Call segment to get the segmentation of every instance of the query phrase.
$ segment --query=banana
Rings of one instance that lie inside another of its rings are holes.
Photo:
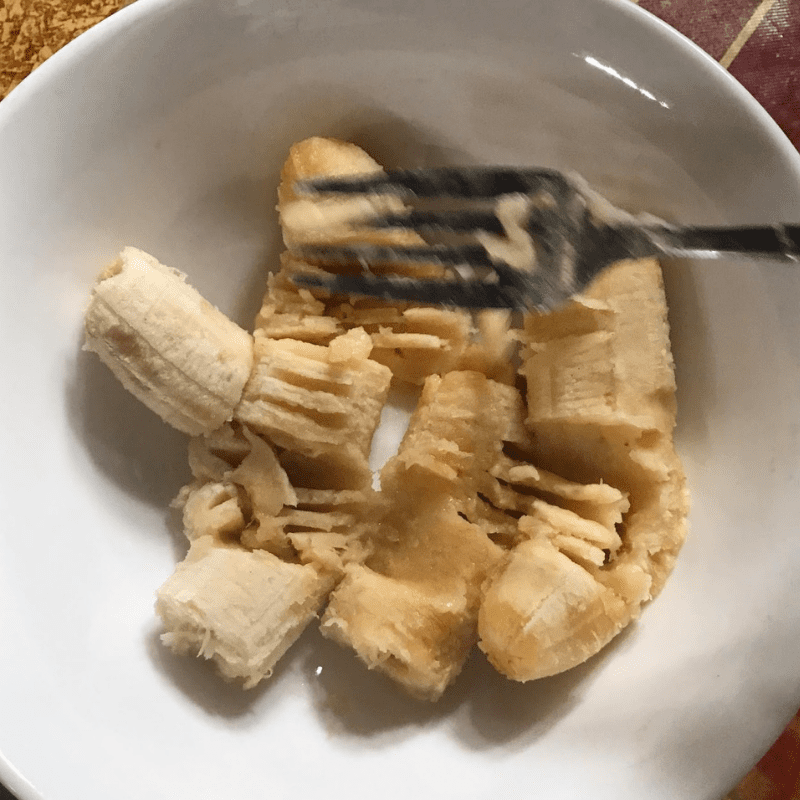
[[[86,348],[95,351],[129,390],[170,424],[192,435],[188,449],[192,480],[177,496],[190,552],[158,592],[156,607],[168,647],[214,660],[221,674],[251,687],[262,680],[327,602],[319,629],[415,696],[435,701],[456,677],[475,642],[499,671],[515,681],[527,681],[570,669],[599,651],[662,589],[685,537],[688,496],[672,437],[676,414],[674,373],[660,269],[654,261],[623,262],[602,274],[584,294],[553,314],[525,316],[521,357],[524,397],[512,366],[509,314],[489,311],[477,316],[421,306],[336,297],[295,287],[291,275],[329,269],[291,254],[300,244],[370,240],[386,244],[415,244],[421,240],[411,231],[359,231],[358,218],[403,207],[396,198],[381,205],[299,198],[292,187],[297,179],[381,171],[379,164],[354,145],[316,137],[293,146],[279,186],[279,210],[287,251],[268,286],[252,337],[203,300],[181,275],[140,250],[126,248],[98,279],[85,317]],[[422,384],[421,396],[399,450],[380,472],[381,492],[374,491],[367,457],[391,380]],[[390,268],[418,278],[441,275],[440,267],[416,264]]]
[[[366,463],[372,438],[388,393],[391,377],[389,369],[369,359],[372,344],[369,336],[361,329],[354,329],[332,340],[326,347],[290,340],[273,340],[257,334],[255,341],[255,365],[235,412],[236,418],[283,449],[315,457],[333,452],[350,454],[354,462]]]
[[[163,641],[177,652],[193,652],[214,660],[223,675],[253,686],[269,675],[276,662],[315,616],[349,563],[361,562],[367,556],[366,530],[375,519],[376,499],[366,458],[392,376],[387,368],[368,359],[372,344],[364,331],[352,330],[323,346],[255,337],[255,366],[234,412],[235,420],[189,442],[189,462],[195,480],[181,491],[174,504],[183,510],[184,530],[191,543],[188,557],[159,591],[156,609],[165,626]]]
[[[128,246],[98,278],[85,317],[86,349],[95,352],[129,391],[172,426],[191,435],[211,432],[231,418],[253,364],[253,338],[207,302],[185,282],[184,274],[161,265],[154,257]]]
[[[381,474],[381,484],[385,491],[398,495],[411,490],[411,485],[418,483],[424,487],[430,481],[443,481],[442,491],[465,502],[476,495],[487,471],[501,459],[504,445],[513,445],[521,449],[530,445],[529,436],[524,427],[524,406],[520,394],[514,387],[498,383],[477,372],[456,371],[440,376],[430,376],[426,381],[419,401],[397,454],[384,467]]]
[[[264,550],[251,551],[234,544],[224,543],[212,536],[202,536],[192,541],[188,554],[157,593],[156,611],[165,625],[161,640],[176,653],[191,653],[214,661],[222,675],[242,682],[245,688],[251,688],[270,674],[276,663],[315,616],[335,582],[331,575],[318,571],[314,566],[288,563]]]
[[[276,339],[287,337],[322,345],[352,328],[362,328],[371,336],[373,347],[371,359],[390,368],[396,382],[421,384],[428,375],[444,373],[459,368],[468,359],[477,367],[486,362],[498,365],[504,356],[471,341],[472,322],[469,315],[462,311],[388,303],[367,298],[344,298],[298,288],[291,281],[292,275],[321,273],[322,268],[296,258],[287,253],[283,255],[281,271],[270,277],[268,291],[256,321],[257,334]]]
[[[181,491],[174,504],[183,510],[184,530],[191,543],[188,557],[158,593],[157,609],[166,629],[163,641],[180,653],[193,650],[215,661],[222,674],[252,686],[268,675],[275,663],[316,614],[348,564],[361,562],[369,553],[366,532],[377,520],[377,502],[367,455],[392,376],[387,368],[368,359],[372,344],[364,331],[352,330],[323,346],[255,337],[255,366],[231,422],[189,442],[189,460],[194,480]]]
[[[518,390],[474,372],[455,372],[428,378],[397,455],[382,469],[381,484],[389,505],[383,522],[384,534],[363,566],[350,567],[343,582],[335,589],[322,621],[322,634],[351,646],[367,665],[387,674],[416,696],[435,700],[457,675],[476,637],[494,665],[511,678],[525,680],[533,662],[540,676],[561,670],[571,660],[583,661],[583,641],[569,622],[583,610],[589,637],[605,637],[603,644],[629,620],[628,603],[592,576],[623,548],[617,527],[630,507],[627,494],[602,481],[588,484],[566,479],[522,459],[536,446],[525,425],[525,406]],[[547,655],[529,644],[550,636],[551,646]],[[408,510],[409,497],[414,497],[415,511]],[[525,619],[518,631],[513,623]]]
[[[353,649],[366,666],[386,674],[418,699],[436,700],[460,672],[475,641],[480,586],[504,552],[482,532],[460,516],[456,504],[441,496],[420,499],[417,495],[414,508],[404,507],[400,517],[396,505],[384,522],[386,539],[365,565],[351,564],[346,568],[344,579],[333,592],[320,626],[323,635]]]
[[[381,474],[382,494],[387,505],[373,535],[372,550],[363,564],[348,565],[343,582],[334,590],[320,626],[323,635],[351,648],[368,667],[388,675],[414,696],[435,701],[459,673],[476,639],[480,587],[505,552],[478,526],[464,516],[475,499],[481,475],[500,457],[504,441],[525,441],[522,401],[514,388],[492,382],[477,372],[452,372],[442,377],[429,376],[397,455],[388,462]]]
[[[501,571],[493,577],[482,598],[479,616],[480,645],[495,668],[511,679],[522,681],[553,675],[581,663],[608,643],[630,619],[629,605],[610,589],[602,585],[584,568],[550,542],[531,539],[517,546],[509,555]]]
[[[523,372],[527,380],[528,429],[533,433],[529,459],[567,481],[613,487],[619,498],[608,495],[606,503],[587,507],[574,491],[557,501],[558,511],[540,502],[529,506],[517,524],[517,538],[502,567],[487,581],[479,614],[479,645],[496,668],[514,680],[528,681],[568,669],[590,658],[641,612],[642,605],[657,595],[673,566],[686,534],[688,499],[683,471],[671,438],[675,420],[675,382],[660,269],[655,261],[620,262],[601,276],[584,295],[559,312],[526,318]],[[511,476],[512,470],[503,467],[496,476]],[[620,536],[610,532],[620,521]]]
[[[523,369],[528,381],[528,415],[526,423],[533,434],[532,456],[538,464],[566,477],[585,482],[602,480],[628,492],[631,507],[625,522],[625,546],[618,556],[646,571],[653,579],[652,596],[660,590],[685,536],[685,517],[689,506],[684,474],[673,444],[676,410],[674,366],[671,354],[666,302],[659,264],[653,260],[621,262],[603,273],[582,299],[547,317],[529,318],[526,323],[527,352]],[[600,327],[609,339],[594,355],[591,369],[566,354],[579,352]],[[545,347],[564,356],[559,362],[541,349]]]
[[[569,305],[546,315],[527,315],[525,321],[523,371],[527,380],[529,423],[534,429],[541,423],[585,424],[605,428],[616,425],[627,425],[639,430],[653,430],[669,436],[675,424],[676,407],[674,362],[671,354],[666,304],[659,265],[654,259],[619,262],[603,272],[582,296],[574,299]]]
[[[209,536],[224,542],[241,536],[247,524],[247,520],[241,504],[237,487],[232,481],[197,482],[182,488],[178,497],[173,502],[173,506],[182,510],[184,533],[189,541]]]
[[[382,173],[384,169],[363,150],[354,144],[321,137],[312,137],[292,145],[282,171],[278,194],[278,210],[285,244],[290,251],[302,244],[341,244],[358,239],[378,244],[419,243],[419,238],[413,232],[358,231],[358,223],[376,215],[402,211],[405,205],[399,198],[388,196],[355,196],[351,198],[308,198],[298,196],[294,188],[295,182],[322,176],[338,177],[352,175]]]
[[[395,382],[422,384],[427,376],[455,370],[476,369],[507,383],[513,383],[514,372],[509,355],[514,343],[509,335],[510,319],[507,313],[489,311],[477,315],[477,328],[473,328],[473,317],[467,312],[368,299],[331,296],[323,291],[299,289],[290,280],[294,274],[335,271],[341,267],[313,264],[296,256],[298,245],[356,242],[390,245],[420,245],[423,240],[413,231],[369,229],[358,225],[359,219],[404,208],[399,198],[299,198],[293,188],[295,181],[323,176],[336,176],[382,172],[380,165],[354,144],[314,136],[292,146],[282,172],[278,208],[286,246],[290,249],[282,255],[280,272],[272,276],[254,327],[267,338],[293,338],[320,345],[352,328],[364,328],[373,339],[372,359],[391,368]],[[390,272],[416,278],[442,277],[444,270],[438,265],[412,263],[370,266],[377,274]]]
[[[372,474],[366,465],[360,462],[356,470],[340,452],[336,458],[314,459],[286,451],[276,453],[267,441],[239,423],[225,425],[209,436],[192,438],[189,445],[190,463],[194,480],[181,490],[173,505],[183,512],[184,532],[190,541],[203,536],[211,536],[222,542],[237,542],[250,549],[265,549],[286,560],[312,564],[340,577],[346,564],[363,561],[369,551],[368,534],[377,523],[380,506],[378,495],[372,488]]]

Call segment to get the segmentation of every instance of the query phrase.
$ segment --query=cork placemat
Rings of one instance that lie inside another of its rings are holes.
[[[32,71],[54,53],[78,35],[129,3],[132,0],[0,0],[0,100],[4,97]]]

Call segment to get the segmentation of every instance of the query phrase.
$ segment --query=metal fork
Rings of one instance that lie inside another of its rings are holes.
[[[647,215],[635,217],[612,206],[579,178],[553,170],[482,167],[393,171],[376,175],[318,179],[294,184],[298,195],[307,197],[392,195],[412,202],[447,201],[449,206],[435,210],[413,207],[402,213],[373,213],[350,222],[370,230],[393,228],[412,230],[429,238],[425,244],[398,247],[355,243],[344,246],[305,245],[294,249],[298,255],[325,266],[362,265],[362,274],[294,275],[295,284],[337,293],[449,306],[542,311],[552,310],[589,285],[602,270],[618,260],[656,256],[714,259],[733,256],[767,259],[794,264],[800,262],[800,226],[709,227],[675,226]],[[401,262],[430,262],[453,268],[447,278],[423,280],[369,272],[370,265],[386,265]],[[430,243],[429,237],[443,234],[453,241]]]

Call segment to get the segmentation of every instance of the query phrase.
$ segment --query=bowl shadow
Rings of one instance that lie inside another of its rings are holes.
[[[193,703],[210,716],[234,720],[250,714],[265,698],[293,690],[291,676],[300,660],[306,657],[308,649],[315,646],[306,633],[278,662],[271,677],[249,690],[243,690],[240,684],[224,680],[211,663],[202,658],[176,654],[160,641],[160,631],[154,627],[144,636],[144,646],[151,661],[157,671]]]
[[[98,469],[125,492],[153,507],[166,508],[181,487],[190,477],[186,453],[187,441],[186,435],[168,426],[123,387],[96,355],[76,348],[77,352],[71,379],[67,385],[65,399],[68,423],[90,459]]]
[[[714,362],[709,349],[709,333],[693,272],[694,266],[691,261],[665,259],[661,261],[665,293],[667,297],[671,347],[675,363],[676,391],[678,414],[675,436],[676,448],[682,453],[691,451],[693,458],[703,464],[710,455],[708,448],[709,427],[708,412],[716,403],[713,375]]]
[[[390,679],[366,668],[350,651],[320,637],[304,658],[301,665],[311,690],[312,705],[329,735],[370,741],[374,745],[388,745],[428,727],[447,726],[461,743],[472,750],[481,751],[500,746],[522,749],[543,735],[578,704],[596,676],[616,651],[627,646],[635,625],[631,625],[596,656],[564,673],[524,684],[511,681],[496,671],[478,649],[474,648],[461,674],[437,703],[410,698]]]

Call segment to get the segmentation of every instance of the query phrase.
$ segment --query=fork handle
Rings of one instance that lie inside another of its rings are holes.
[[[707,258],[717,258],[729,255],[738,255],[748,258],[761,258],[791,262],[800,262],[800,225],[779,225],[769,226],[741,227],[685,227],[660,229],[654,238],[661,251],[667,255],[682,257]]]

